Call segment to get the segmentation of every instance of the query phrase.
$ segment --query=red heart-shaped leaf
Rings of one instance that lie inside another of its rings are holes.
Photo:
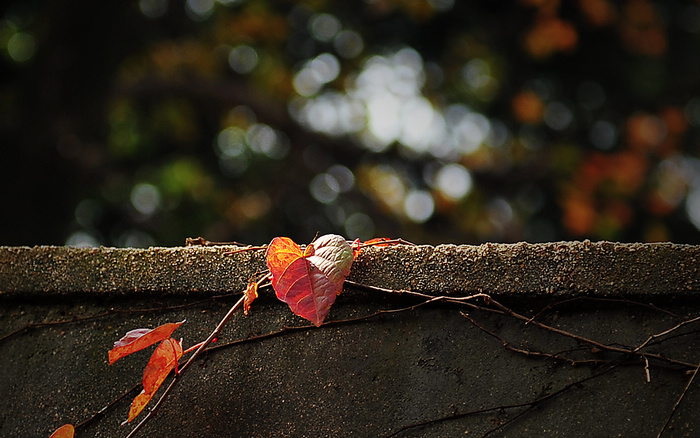
[[[334,235],[324,235],[315,241],[302,251],[300,247],[289,238],[283,237],[274,238],[267,249],[267,263],[272,275],[271,282],[278,298],[289,305],[294,313],[309,320],[316,326],[320,326],[328,313],[337,296],[342,290],[343,283],[349,273],[353,260],[353,252],[350,246],[342,236]]]

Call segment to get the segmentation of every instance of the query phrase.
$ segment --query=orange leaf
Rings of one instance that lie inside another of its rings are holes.
[[[248,315],[252,303],[258,296],[258,283],[252,280],[248,285],[246,290],[244,294],[245,297],[244,302],[244,315]]]
[[[114,343],[114,347],[108,352],[109,364],[111,365],[117,360],[123,357],[148,347],[154,344],[170,337],[174,330],[178,328],[184,321],[177,323],[170,323],[164,324],[154,329],[137,329],[129,331],[124,337]]]
[[[273,274],[272,267],[282,267],[287,266],[297,259],[304,256],[304,255],[300,247],[290,239],[285,237],[278,237],[273,240],[268,247],[266,258],[268,266]]]
[[[183,351],[180,343],[174,339],[170,338],[161,342],[152,355],[144,371],[142,384],[144,388],[141,393],[135,397],[130,408],[128,418],[125,423],[130,423],[134,418],[140,414],[156,392],[182,355]]]
[[[309,320],[317,326],[321,325],[337,296],[341,291],[346,277],[349,273],[353,260],[353,249],[343,237],[336,235],[323,235],[303,250],[289,238],[281,237],[273,239],[267,250],[267,264],[272,276],[271,282],[278,298],[289,305],[294,313]]]
[[[152,398],[153,394],[149,394],[143,391],[135,397],[130,408],[128,418],[125,423],[121,424],[129,423],[135,419],[143,410]]]
[[[73,438],[74,436],[74,426],[71,424],[65,424],[55,431],[52,434],[49,438]]]
[[[183,351],[180,343],[174,339],[170,338],[161,342],[152,355],[144,371],[143,378],[143,386],[145,392],[152,395],[156,392],[169,373],[176,365],[183,353]]]

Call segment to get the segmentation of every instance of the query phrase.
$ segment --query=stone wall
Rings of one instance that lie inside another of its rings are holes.
[[[249,315],[235,314],[211,349],[188,370],[156,416],[138,435],[143,437],[226,436],[266,437],[373,436],[509,436],[656,436],[663,429],[663,437],[700,436],[700,378],[691,381],[695,364],[700,363],[700,338],[694,318],[700,315],[700,247],[683,245],[562,242],[549,244],[404,246],[365,249],[355,262],[348,283],[321,328],[310,327],[264,289]],[[187,320],[174,334],[187,347],[205,338],[237,298],[249,279],[265,268],[263,251],[240,252],[229,258],[222,254],[231,247],[199,247],[134,249],[41,247],[0,248],[0,437],[48,437],[60,424],[92,421],[78,428],[77,437],[126,437],[133,425],[122,426],[151,350],[142,351],[108,366],[107,351],[128,330]],[[365,286],[419,292],[453,299],[476,293],[485,293],[517,314],[536,318],[528,324],[485,299],[469,300],[479,308],[446,299],[423,305],[426,299]],[[649,336],[671,330],[667,335],[655,338],[636,354],[621,354],[584,342],[583,338],[622,349],[641,345]]]

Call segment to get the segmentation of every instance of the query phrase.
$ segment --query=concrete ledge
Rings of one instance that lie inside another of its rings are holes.
[[[467,294],[483,291],[495,295],[526,294],[593,294],[601,296],[618,296],[672,294],[685,297],[700,296],[700,246],[669,244],[629,244],[585,241],[536,244],[505,244],[418,246],[406,245],[365,249],[355,262],[349,279],[365,284],[388,288],[420,290],[432,294]],[[43,246],[39,247],[0,247],[0,296],[85,292],[122,294],[132,292],[189,294],[196,293],[218,293],[243,289],[249,279],[265,268],[264,251],[246,251],[227,258],[222,254],[238,247],[185,247],[138,249],[94,248],[85,249],[62,247]]]

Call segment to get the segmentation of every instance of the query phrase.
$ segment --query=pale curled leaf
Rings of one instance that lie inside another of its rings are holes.
[[[335,284],[339,283],[342,289],[342,284],[349,273],[353,262],[353,251],[346,239],[338,235],[329,234],[320,237],[312,244],[314,249],[313,254],[309,255],[307,258],[311,263],[318,267],[329,280],[331,282]]]
[[[114,343],[113,347],[108,354],[109,364],[113,364],[116,360],[133,353],[141,350],[170,337],[175,330],[184,323],[184,321],[176,323],[166,323],[154,329],[148,329],[144,328],[132,330],[120,339]]]

